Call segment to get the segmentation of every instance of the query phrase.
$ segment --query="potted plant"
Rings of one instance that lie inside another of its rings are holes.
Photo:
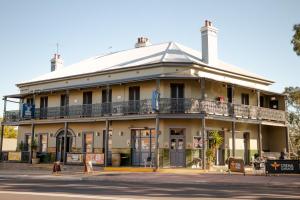
[[[209,132],[209,139],[210,143],[209,147],[206,152],[207,160],[207,164],[209,170],[211,168],[214,163],[216,159],[216,156],[217,150],[223,143],[223,137],[219,134],[220,133],[216,130]]]
[[[32,164],[38,164],[40,160],[41,159],[37,158],[37,151],[38,145],[36,140],[35,138],[32,142],[31,146],[32,156]]]
[[[20,152],[24,151],[25,146],[22,140],[17,146],[17,151],[21,151]]]

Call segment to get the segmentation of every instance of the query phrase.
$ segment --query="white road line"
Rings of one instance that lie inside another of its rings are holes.
[[[132,198],[128,198],[116,197],[108,196],[90,195],[72,194],[58,193],[53,193],[35,192],[27,192],[9,191],[0,191],[0,194],[8,194],[25,195],[42,196],[60,197],[77,198],[95,199],[102,200],[132,200],[136,199],[141,200],[148,200],[150,199]]]

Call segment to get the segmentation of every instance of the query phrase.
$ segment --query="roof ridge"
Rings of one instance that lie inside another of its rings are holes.
[[[187,55],[187,53],[178,46],[176,42],[174,42],[174,45],[182,52],[184,57],[190,61],[193,62]]]
[[[167,42],[169,43],[165,50],[164,54],[161,59],[160,62],[163,62],[164,58],[165,59],[167,52],[167,51],[173,42],[174,41],[169,41],[171,42]]]

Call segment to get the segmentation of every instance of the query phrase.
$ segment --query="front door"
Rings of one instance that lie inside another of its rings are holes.
[[[247,132],[243,134],[244,142],[244,161],[246,165],[249,165],[250,159],[249,153],[250,139],[249,132],[248,134]]]
[[[155,157],[156,141],[156,133],[154,129],[133,129],[131,130],[131,134],[132,140],[131,138],[132,150],[132,165],[139,166],[144,165],[146,161],[147,161],[151,160],[153,164],[153,162]]]
[[[170,166],[173,167],[185,167],[186,163],[185,144],[185,129],[181,129],[175,128],[177,129],[170,129]]]
[[[72,143],[72,137],[70,133],[68,133],[67,138],[66,145],[66,149],[65,151],[64,145],[65,139],[64,135],[64,131],[62,131],[57,135],[56,140],[56,160],[59,161],[63,162],[64,160],[64,155],[65,153],[69,153],[71,149]]]

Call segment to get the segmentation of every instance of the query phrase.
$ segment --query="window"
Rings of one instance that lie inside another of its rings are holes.
[[[170,85],[171,89],[171,98],[174,99],[180,99],[184,98],[184,84],[172,84]]]
[[[229,86],[227,88],[227,99],[229,103],[232,103],[233,97],[232,96],[232,91],[233,93],[232,88],[233,87]]]
[[[61,107],[66,106],[70,105],[69,104],[69,96],[66,94],[62,94],[61,96],[61,100],[60,105]]]
[[[264,107],[265,106],[264,103],[264,96],[260,96],[260,107]]]
[[[48,99],[47,95],[46,97],[41,97],[40,100],[40,118],[42,119],[46,119],[47,117],[48,100]]]
[[[83,95],[83,116],[86,117],[90,117],[92,114],[92,92],[84,92]]]
[[[39,152],[47,152],[48,140],[48,134],[44,133],[46,134],[39,134],[38,136]]]
[[[69,96],[67,94],[63,94],[61,95],[60,108],[60,116],[63,117],[68,115],[68,110],[69,100]]]
[[[245,94],[243,93],[241,97],[241,103],[244,105],[249,105],[249,94]]]
[[[27,98],[26,100],[26,104],[30,105],[34,105],[33,98]]]
[[[83,92],[83,103],[84,105],[91,104],[92,104],[92,92]]]
[[[84,133],[84,143],[83,147],[84,145],[83,151],[87,153],[92,153],[93,151],[93,138],[94,134],[91,132],[89,133]]]
[[[172,84],[170,85],[171,91],[171,112],[174,113],[183,113],[184,111],[184,84]]]
[[[138,113],[140,108],[140,87],[138,86],[132,86],[134,87],[129,87],[129,113]]]
[[[133,87],[129,87],[129,101],[136,101],[140,100],[140,88],[139,86],[135,86]]]
[[[107,101],[107,92],[108,90],[106,89],[102,89],[102,103],[106,103]],[[108,102],[112,102],[112,89],[109,89],[109,94],[108,101]]]

